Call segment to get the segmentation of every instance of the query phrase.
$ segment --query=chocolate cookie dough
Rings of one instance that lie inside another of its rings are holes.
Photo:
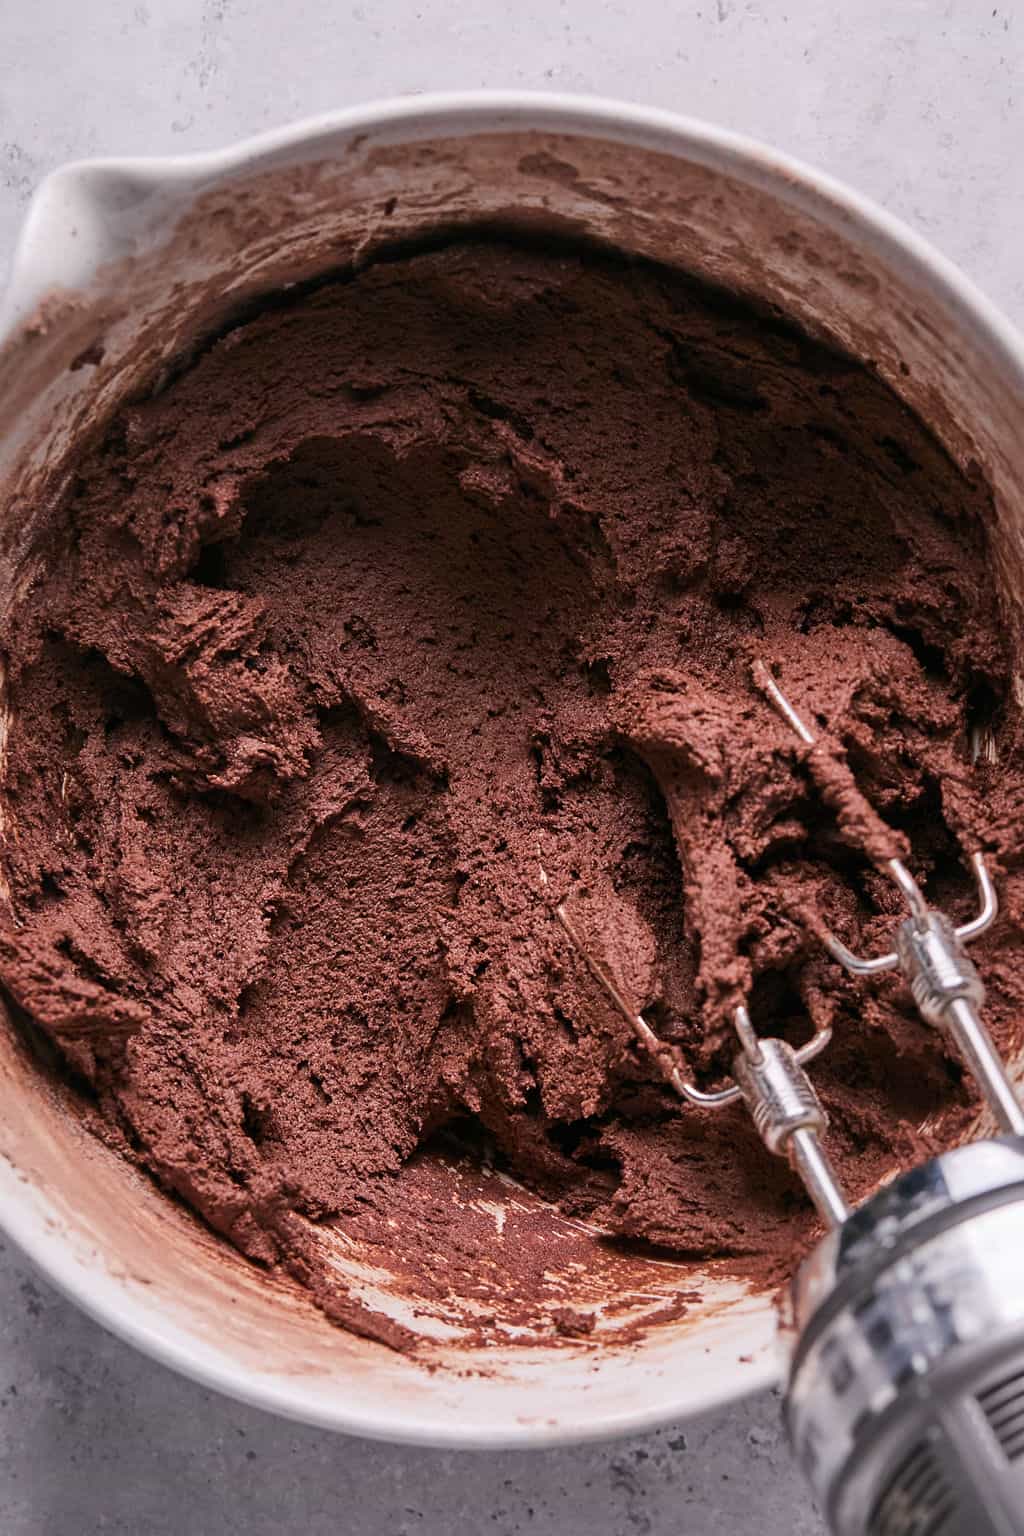
[[[668,271],[591,251],[535,249],[483,239],[402,256],[278,301],[201,349],[158,394],[125,407],[90,450],[41,542],[35,580],[3,627],[12,710],[6,758],[0,980],[18,1018],[56,1043],[64,1074],[93,1102],[103,1133],[254,1261],[292,1271],[342,1322],[371,1327],[317,1259],[310,1226],[386,1212],[439,1138],[487,1146],[519,1179],[610,1233],[693,1258],[726,1258],[771,1282],[813,1228],[813,1215],[790,1171],[763,1152],[741,1110],[703,1114],[676,1101],[552,918],[552,897],[571,902],[578,923],[702,1084],[728,1069],[730,1006],[747,995],[756,1028],[798,1040],[831,1021],[836,1039],[813,1073],[832,1116],[831,1148],[855,1195],[894,1165],[965,1133],[975,1105],[939,1038],[919,1022],[897,982],[856,984],[827,959],[813,929],[819,915],[862,950],[886,941],[899,900],[823,797],[805,751],[751,683],[752,662],[764,657],[884,818],[932,897],[958,917],[974,902],[965,852],[988,849],[1002,889],[1004,920],[976,954],[990,986],[989,1022],[1004,1045],[1021,1010],[1020,731],[985,547],[989,499],[871,373],[766,314]]]

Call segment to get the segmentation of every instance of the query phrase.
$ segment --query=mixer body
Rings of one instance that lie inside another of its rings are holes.
[[[1021,1536],[1024,1531],[1024,1136],[974,1143],[934,1159],[894,1180],[828,1235],[802,1267],[795,1284],[797,1337],[787,1393],[786,1418],[796,1452],[836,1536]]]

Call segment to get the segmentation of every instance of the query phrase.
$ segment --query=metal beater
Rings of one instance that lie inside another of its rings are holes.
[[[686,1079],[674,1054],[627,999],[610,970],[588,951],[564,903],[554,913],[596,979],[683,1100],[715,1110],[742,1099],[768,1151],[788,1157],[829,1231],[801,1267],[792,1287],[796,1333],[784,1410],[792,1443],[834,1533],[848,1536],[1024,1536],[1024,1115],[1011,1080],[980,1016],[985,987],[964,946],[991,927],[999,904],[982,853],[971,859],[979,895],[979,913],[959,928],[930,905],[903,861],[891,858],[885,867],[909,909],[886,954],[862,960],[830,933],[822,935],[830,955],[857,977],[901,969],[922,1019],[943,1032],[968,1069],[1004,1136],[953,1150],[911,1169],[852,1211],[822,1143],[828,1118],[804,1067],[827,1047],[832,1031],[820,1028],[801,1048],[755,1034],[746,1006],[736,1007],[733,1021],[739,1043],[728,1086],[707,1092]],[[757,664],[754,681],[808,748],[815,738],[763,664]]]
[[[981,852],[971,858],[981,904],[975,918],[956,928],[945,915],[930,908],[915,879],[900,858],[889,859],[886,870],[905,900],[910,916],[897,928],[893,950],[873,958],[858,958],[834,935],[826,931],[823,939],[830,954],[854,975],[869,976],[900,968],[909,984],[917,1009],[928,1024],[941,1028],[974,1077],[1002,1132],[1024,1136],[1024,1114],[1002,1061],[978,1014],[984,999],[983,982],[963,947],[986,931],[997,917],[998,901]],[[805,745],[813,748],[816,740],[762,662],[755,665],[755,680]]]

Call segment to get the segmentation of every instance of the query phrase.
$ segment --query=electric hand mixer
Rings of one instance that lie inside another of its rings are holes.
[[[804,1067],[829,1044],[831,1030],[819,1029],[802,1048],[757,1035],[744,1005],[734,1011],[738,1045],[729,1086],[707,1092],[693,1084],[606,967],[587,950],[564,904],[555,908],[560,925],[681,1098],[712,1109],[743,1101],[768,1151],[788,1157],[829,1230],[794,1279],[796,1337],[784,1409],[793,1445],[833,1530],[840,1536],[1016,1536],[1024,1532],[1024,1114],[1002,1061],[979,1015],[985,988],[964,946],[992,925],[998,901],[981,853],[972,858],[981,906],[973,920],[959,927],[930,906],[904,862],[892,858],[885,869],[902,893],[909,914],[895,932],[892,951],[868,960],[858,957],[829,932],[822,937],[830,955],[857,977],[900,969],[924,1021],[942,1031],[972,1073],[1002,1135],[950,1151],[904,1173],[852,1212],[821,1141],[828,1119]],[[807,747],[816,740],[762,663],[754,680]]]

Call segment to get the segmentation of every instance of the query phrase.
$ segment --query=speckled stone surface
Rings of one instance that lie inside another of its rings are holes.
[[[0,282],[31,190],[48,169],[75,157],[126,153],[177,153],[219,145],[290,119],[377,96],[456,87],[514,87],[595,92],[676,109],[757,135],[851,182],[930,237],[1019,322],[1024,324],[1024,175],[1024,16],[1007,0],[862,1],[842,8],[807,0],[711,0],[673,5],[644,0],[409,0],[4,0],[0,14]],[[445,1454],[366,1444],[296,1427],[220,1399],[154,1365],[100,1330],[34,1276],[10,1245],[0,1244],[0,1531],[6,1536],[259,1536],[345,1532],[347,1536],[513,1536],[670,1536],[807,1536],[822,1530],[788,1455],[771,1394],[632,1442],[547,1453]]]

